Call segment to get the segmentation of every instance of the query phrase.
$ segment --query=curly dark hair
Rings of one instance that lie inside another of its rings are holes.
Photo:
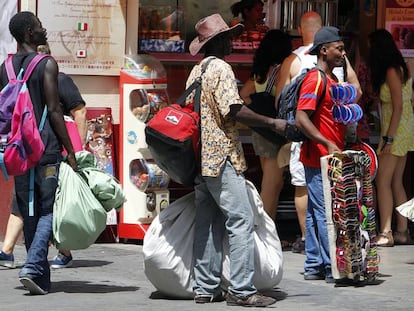
[[[369,37],[370,48],[368,61],[371,73],[371,78],[373,89],[376,93],[379,93],[381,85],[386,81],[386,76],[388,68],[395,68],[398,72],[402,72],[402,83],[408,82],[409,76],[409,71],[407,65],[390,32],[385,29],[378,29],[370,34]]]
[[[9,23],[9,29],[11,34],[19,44],[23,43],[26,33],[27,29],[31,27],[34,28],[36,25],[36,17],[32,12],[28,11],[23,11],[14,15],[11,19]]]
[[[277,64],[281,64],[285,58],[291,54],[292,50],[292,46],[291,37],[286,33],[280,30],[276,29],[272,29],[267,32],[265,36],[262,40],[258,48],[255,53],[253,60],[253,66],[252,71],[250,77],[256,77],[257,82],[261,84],[266,81],[268,71],[270,67]]]

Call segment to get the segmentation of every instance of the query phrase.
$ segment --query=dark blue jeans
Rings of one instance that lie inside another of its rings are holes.
[[[29,216],[29,172],[24,175],[15,177],[15,187],[17,203],[24,222],[24,232],[25,244],[27,252],[27,258],[25,263],[19,274],[20,277],[24,276],[28,276],[34,280],[37,284],[45,290],[50,290],[50,269],[48,261],[48,256],[49,242],[52,237],[53,208],[58,180],[59,165],[61,160],[59,156],[55,156],[53,163],[39,164],[35,169],[34,204],[35,216]]]
[[[304,267],[305,275],[316,274],[326,274],[327,276],[331,276],[331,265],[329,251],[328,230],[327,232],[325,205],[324,200],[324,195],[322,181],[321,169],[317,168],[305,167],[305,174],[308,190],[308,202],[306,218],[306,228],[305,247],[306,257]]]

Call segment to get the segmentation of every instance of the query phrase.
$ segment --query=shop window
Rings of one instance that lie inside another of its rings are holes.
[[[316,11],[321,15],[323,24],[327,26],[337,26],[338,18],[338,0],[313,0],[309,1],[299,0],[286,0],[282,1],[281,10],[281,23],[280,28],[287,31],[293,35],[296,35],[301,16],[308,11]]]

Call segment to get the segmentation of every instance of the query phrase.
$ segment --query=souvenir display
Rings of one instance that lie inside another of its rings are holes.
[[[112,120],[112,116],[110,112],[103,111],[99,113],[98,109],[89,109],[88,107],[90,115],[95,115],[87,119],[87,140],[85,149],[89,151],[94,154],[98,162],[98,167],[107,173],[114,175],[113,145],[113,137]]]
[[[347,279],[356,282],[365,281],[369,283],[375,281],[378,276],[378,260],[377,247],[375,243],[376,231],[375,211],[373,205],[373,188],[371,176],[371,158],[366,152],[362,151],[348,151],[323,157],[321,161],[322,171],[326,173],[323,179],[329,243],[333,277],[338,280]]]

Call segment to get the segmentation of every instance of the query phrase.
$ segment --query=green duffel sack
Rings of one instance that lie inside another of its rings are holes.
[[[120,182],[113,176],[107,173],[98,167],[97,161],[95,157],[92,153],[85,151],[80,151],[75,154],[78,167],[78,173],[85,180],[92,192],[107,212],[108,212],[114,208],[119,209],[125,201],[125,196]]]
[[[86,167],[79,170],[79,174],[84,178],[95,197],[100,202],[104,209],[108,212],[114,208],[117,209],[121,208],[125,200],[125,196],[122,187],[120,183],[116,178],[109,174],[98,168],[90,167]]]
[[[53,238],[56,248],[61,249],[72,249],[70,250],[84,249],[93,244],[106,227],[107,213],[95,196],[83,178],[77,173],[66,163],[62,162],[60,166],[59,181],[55,199],[53,214]]]
[[[90,152],[85,150],[82,150],[75,153],[76,163],[77,161],[78,170],[82,170],[82,169],[91,167],[98,168],[98,162],[94,154]]]

